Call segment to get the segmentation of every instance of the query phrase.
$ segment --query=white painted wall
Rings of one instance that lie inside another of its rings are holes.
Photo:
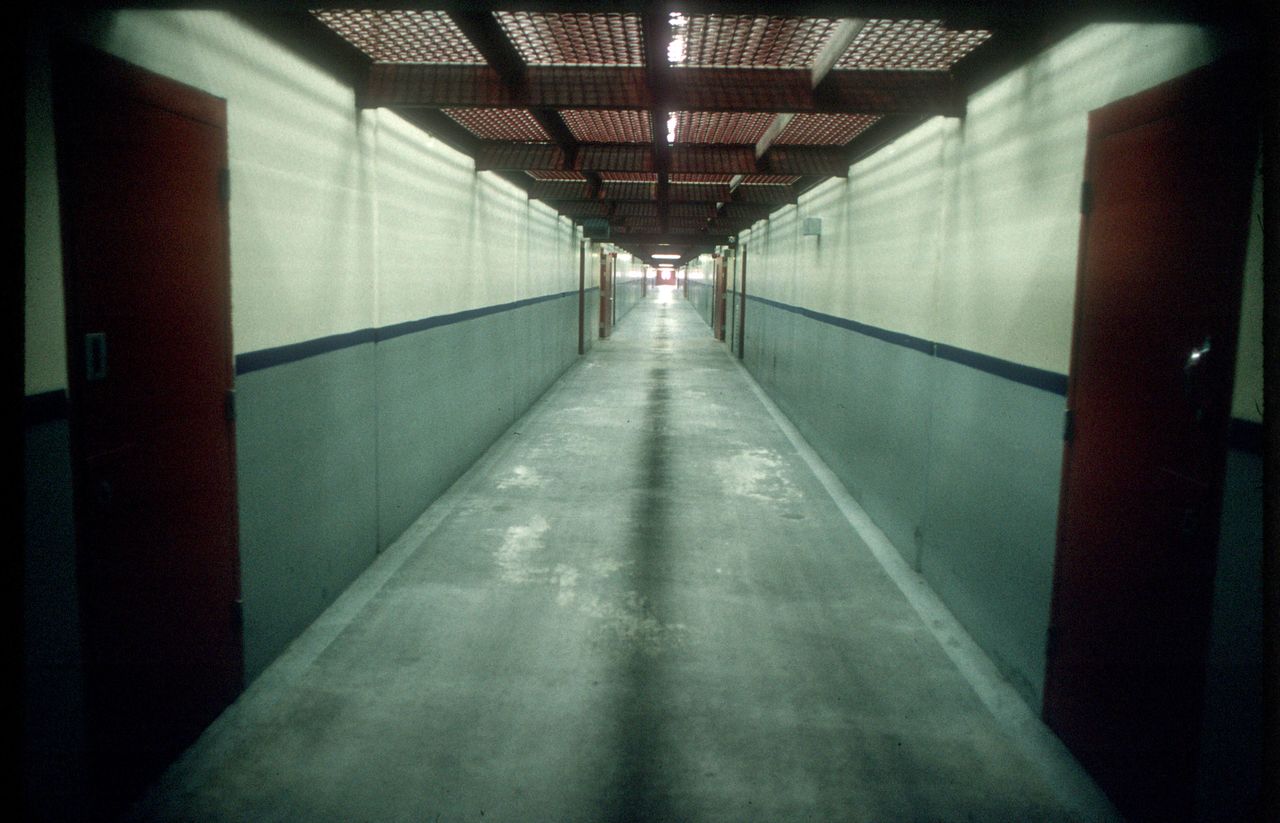
[[[714,280],[714,256],[708,252],[700,255],[688,263],[686,269],[687,274],[690,280],[695,281],[703,281],[709,284]]]
[[[853,167],[847,180],[831,179],[742,235],[749,248],[749,291],[760,296],[1059,373],[1068,372],[1080,216],[1078,211],[1089,111],[1185,73],[1217,58],[1226,46],[1214,33],[1192,25],[1091,25],[972,96],[965,119],[934,118]],[[822,237],[801,237],[804,217],[821,217]],[[1260,252],[1255,281],[1248,294],[1260,293]],[[1253,361],[1260,365],[1260,337]]]
[[[1263,417],[1264,360],[1263,347],[1263,229],[1264,223],[1262,170],[1259,166],[1255,179],[1249,236],[1246,251],[1240,326],[1232,409],[1232,417],[1261,423]]]
[[[572,222],[496,175],[475,172],[473,162],[389,111],[372,113],[377,137],[377,277],[379,296],[376,325],[383,326],[416,319],[577,289],[577,234]]]
[[[234,348],[237,354],[358,330],[577,289],[577,233],[572,223],[494,174],[475,171],[473,161],[387,111],[358,111],[352,90],[231,15],[219,12],[130,10],[88,17],[84,38],[104,51],[227,100],[229,157],[232,189],[230,224]],[[27,250],[27,393],[66,387],[65,335],[52,122],[46,94],[28,95],[26,240]],[[47,61],[32,60],[28,68],[35,91],[48,86]]]
[[[52,109],[49,91],[51,84],[48,44],[38,29],[28,28],[25,43],[25,116],[26,120],[25,149],[24,257],[25,275],[24,312],[25,323],[24,392],[30,395],[62,389],[67,386],[67,373],[59,207],[56,184],[56,164]]]

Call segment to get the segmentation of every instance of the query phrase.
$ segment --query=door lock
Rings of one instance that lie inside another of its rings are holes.
[[[1204,370],[1207,357],[1212,350],[1211,337],[1206,335],[1202,344],[1190,351],[1184,364],[1183,373],[1184,391],[1187,398],[1195,408],[1195,418],[1198,423],[1203,420],[1206,410],[1203,402],[1204,388]]]

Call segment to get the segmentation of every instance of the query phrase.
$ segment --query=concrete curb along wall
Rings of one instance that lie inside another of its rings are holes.
[[[244,354],[236,358],[246,670],[255,676],[454,480],[576,359],[577,290]]]

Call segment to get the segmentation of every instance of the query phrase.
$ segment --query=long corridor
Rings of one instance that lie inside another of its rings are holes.
[[[687,302],[668,290],[643,300],[394,545],[203,736],[131,812],[134,819],[221,821],[616,821],[1027,821],[1108,819],[1110,810],[1052,739],[996,686],[974,688],[985,664],[968,658],[954,627],[915,603],[852,522],[849,500],[840,500],[752,382]]]

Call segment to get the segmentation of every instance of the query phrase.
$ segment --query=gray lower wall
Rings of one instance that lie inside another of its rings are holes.
[[[690,279],[688,285],[688,299],[703,319],[709,326],[713,324],[713,290],[711,282],[703,280]]]
[[[627,279],[619,278],[615,285],[615,309],[616,313],[615,322],[620,322],[623,318],[642,298],[642,278]]]
[[[69,427],[65,418],[24,428],[24,556],[22,566],[23,623],[22,628],[23,692],[22,715],[24,820],[76,820],[83,814],[84,722],[83,683],[77,591]]]
[[[379,528],[382,546],[390,544],[510,426],[544,392],[577,357],[577,293],[565,297],[399,337],[378,343],[378,484]]]
[[[1263,456],[1233,449],[1228,456],[1207,675],[1198,787],[1198,820],[1231,821],[1260,819],[1260,788],[1263,779],[1264,689],[1263,517],[1264,489]]]
[[[1065,398],[940,358],[932,358],[932,415],[929,426],[923,533],[919,562],[924,577],[1022,695],[1038,711],[1042,701],[1062,461],[1062,426]]]
[[[370,342],[237,376],[237,466],[246,681],[253,680],[373,559],[377,550],[375,391],[375,344]]]
[[[746,366],[913,567],[917,568],[1030,704],[1040,706],[1054,553],[1061,454],[1063,397],[752,299],[747,304]]]
[[[577,292],[318,355],[237,377],[237,438],[246,680],[252,680],[436,499],[536,400],[577,357]],[[594,302],[588,292],[587,317],[598,303],[598,291]]]
[[[748,298],[745,365],[854,496],[1036,711],[1041,707],[1062,459],[1063,396]],[[1199,788],[1199,821],[1253,819],[1261,777],[1262,733],[1262,551],[1263,468],[1261,456],[1233,449],[1228,461],[1208,669]]]

